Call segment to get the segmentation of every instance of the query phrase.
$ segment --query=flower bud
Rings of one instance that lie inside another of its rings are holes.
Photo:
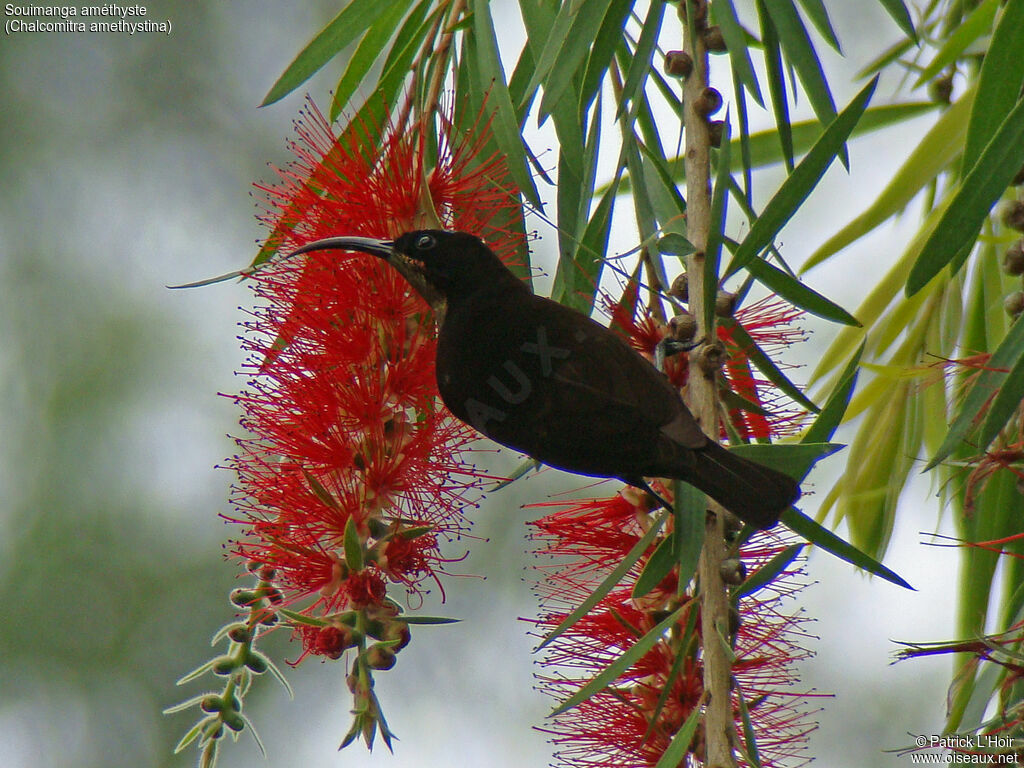
[[[211,694],[210,695],[204,696],[200,702],[200,707],[204,712],[211,713],[219,712],[225,710],[225,702],[219,695]]]
[[[250,653],[246,659],[245,664],[254,674],[263,674],[269,667],[269,662],[267,658],[261,654],[257,653]]]
[[[716,148],[720,148],[725,132],[725,121],[715,120],[708,123],[709,141],[712,147]]]
[[[258,595],[252,590],[237,588],[230,593],[230,601],[236,606],[242,608],[246,608],[250,607],[259,600]]]
[[[236,712],[232,712],[221,717],[226,727],[235,732],[239,732],[245,728],[245,722],[241,715]]]
[[[953,73],[952,71],[942,77],[933,81],[929,85],[929,95],[935,103],[950,104],[953,87]]]
[[[722,107],[723,101],[721,94],[715,89],[711,87],[705,87],[694,103],[694,110],[701,116],[706,117],[715,113]]]
[[[220,676],[226,676],[230,675],[240,666],[238,661],[234,658],[230,656],[225,655],[216,659],[211,665],[211,669],[214,674]]]
[[[1002,222],[1006,227],[1020,231],[1024,231],[1024,201],[1018,200],[1014,200],[1004,205],[1002,212]]]
[[[720,27],[716,25],[705,28],[701,35],[704,44],[709,52],[718,53],[722,53],[727,52],[727,47]]]
[[[1014,319],[1020,316],[1024,309],[1024,291],[1015,291],[1007,296],[1004,300],[1004,307],[1007,313]]]
[[[721,290],[717,292],[715,303],[715,315],[719,317],[732,317],[735,308],[736,300],[736,294]]]
[[[394,667],[397,661],[395,653],[392,649],[386,646],[378,644],[374,644],[368,648],[365,654],[365,659],[367,664],[371,669],[380,670],[388,670]]]
[[[665,55],[664,68],[665,73],[671,76],[686,78],[691,74],[693,66],[693,61],[691,55],[684,51],[678,50],[674,51],[670,51]]]
[[[1004,272],[1010,275],[1019,275],[1024,274],[1024,238],[1014,242],[1007,250],[1004,254],[1002,264]]]
[[[386,625],[382,639],[386,641],[397,641],[397,644],[390,646],[391,650],[396,653],[400,650],[408,645],[411,640],[411,631],[407,622],[403,621],[391,621]]]
[[[681,312],[669,319],[668,324],[671,336],[674,340],[684,342],[692,341],[696,334],[697,327],[697,323],[693,315],[687,312]]]
[[[738,558],[726,558],[721,561],[719,565],[719,572],[722,579],[726,584],[735,586],[743,583],[746,577],[746,568],[744,563]]]
[[[674,279],[667,294],[684,302],[688,301],[688,280],[687,275],[684,271]]]
[[[722,342],[717,340],[709,344],[706,344],[700,347],[698,358],[699,367],[704,374],[708,376],[714,375],[723,365],[727,357],[726,348]]]

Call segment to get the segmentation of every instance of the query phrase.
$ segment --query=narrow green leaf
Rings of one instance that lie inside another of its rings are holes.
[[[788,378],[752,339],[744,327],[733,318],[721,318],[722,327],[727,328],[732,339],[751,363],[787,396],[805,408],[816,413],[820,409],[802,391],[791,382]]]
[[[703,302],[704,310],[701,327],[707,329],[713,326],[717,292],[719,288],[719,273],[722,245],[725,234],[726,218],[731,177],[729,170],[730,166],[729,116],[727,111],[725,119],[725,129],[722,146],[718,153],[715,184],[713,189],[710,214],[710,228],[705,249],[703,282],[704,292]]]
[[[1006,381],[1011,370],[1016,370],[1024,357],[1024,322],[1016,322],[993,353],[986,367],[976,379],[966,395],[948,431],[945,439],[939,449],[926,466],[925,470],[931,469],[951,454],[961,443],[972,427],[980,418],[984,407]]]
[[[511,99],[498,52],[496,37],[488,0],[473,0],[474,29],[476,40],[480,85],[483,91],[490,89],[489,103],[496,105],[492,127],[497,144],[506,157],[511,175],[516,184],[530,203],[539,208],[543,207],[527,163],[517,115]]]
[[[410,5],[409,0],[398,0],[391,4],[385,13],[373,23],[360,41],[355,51],[349,59],[346,67],[335,89],[330,110],[330,120],[335,119],[349,101],[351,97],[375,62],[380,57]],[[425,14],[428,2],[422,2],[416,10]]]
[[[666,3],[656,2],[650,5],[641,30],[623,85],[621,98],[616,115],[617,120],[625,116],[627,105],[633,103],[642,89],[651,68],[651,62],[663,20]]]
[[[997,435],[1006,425],[1010,418],[1014,415],[1024,399],[1024,354],[1016,362],[1003,381],[989,407],[977,439],[977,448],[985,451]]]
[[[795,306],[815,315],[839,324],[858,327],[862,324],[842,307],[807,286],[801,281],[763,259],[756,258],[745,264],[745,269],[766,287]]]
[[[652,554],[633,586],[632,597],[636,599],[643,597],[658,585],[672,570],[677,563],[678,557],[676,552],[677,546],[677,539],[675,531],[664,538]]]
[[[792,171],[794,167],[794,158],[793,141],[788,108],[787,92],[783,70],[781,49],[777,30],[771,19],[765,0],[756,0],[757,15],[760,21],[761,36],[772,107],[778,138],[787,170]]]
[[[914,40],[908,37],[901,39],[866,64],[862,69],[858,71],[854,78],[858,80],[866,78],[889,67],[892,63],[896,61],[908,51],[914,47]]]
[[[461,619],[445,617],[425,616],[417,616],[400,614],[392,618],[392,620],[401,622],[412,625],[441,625],[461,622]]]
[[[616,187],[614,184],[603,196],[584,230],[573,260],[560,259],[556,273],[555,287],[559,289],[556,300],[589,314],[593,307],[593,302],[599,281],[610,234],[611,216],[616,194]]]
[[[201,733],[206,724],[207,726],[206,717],[192,726],[179,741],[173,749],[173,754],[178,754],[191,744]]]
[[[900,0],[880,0],[882,5],[897,24],[915,43],[918,41],[917,32],[915,28],[910,14],[905,4]]]
[[[814,422],[801,438],[801,442],[808,443],[819,443],[829,441],[842,420],[853,393],[858,376],[860,360],[866,343],[862,342],[860,346],[838,378],[837,383]]]
[[[822,0],[798,0],[811,22],[830,46],[839,53],[842,54],[841,47],[830,20],[826,9]]]
[[[702,707],[694,707],[683,724],[676,733],[656,764],[654,768],[673,768],[684,764],[695,733],[701,718]]]
[[[528,43],[533,50],[536,63],[532,77],[526,89],[526,93],[532,93],[544,83],[562,52],[563,45],[568,38],[568,33],[586,0],[570,0],[559,5],[557,14],[550,24],[544,26],[527,21]],[[527,6],[520,0],[520,7],[524,20],[533,15],[535,10]],[[590,44],[592,37],[576,43]]]
[[[703,493],[690,484],[675,479],[673,483],[674,503],[674,520],[675,530],[679,532],[675,552],[677,556],[678,575],[678,591],[681,596],[696,573],[705,538],[706,528],[706,514],[707,500]]]
[[[778,34],[780,43],[789,63],[794,67],[814,112],[823,125],[831,123],[836,115],[836,108],[821,63],[804,26],[791,0],[773,0],[766,4]],[[837,151],[844,165],[848,165],[846,154],[845,145],[841,144]]]
[[[585,684],[550,713],[548,717],[554,717],[576,706],[586,700],[612,683],[650,650],[679,619],[684,611],[689,608],[688,602],[674,611],[645,634],[632,646],[591,680]]]
[[[800,271],[804,272],[819,264],[899,212],[926,186],[954,161],[962,148],[975,93],[973,88],[966,92],[944,112],[924,136],[869,207],[812,253]]]
[[[880,577],[898,586],[913,590],[912,586],[894,572],[873,558],[861,551],[801,512],[791,507],[782,514],[781,520],[792,530],[803,537],[809,542],[853,565]]]
[[[827,443],[781,443],[769,444],[752,443],[729,446],[729,450],[737,455],[780,471],[798,480],[802,480],[816,463],[844,448],[843,444]]]
[[[299,86],[344,48],[354,41],[389,8],[390,4],[372,0],[352,0],[295,58],[271,88],[259,106],[266,106],[276,102]]]
[[[745,579],[732,593],[732,598],[735,600],[756,592],[770,583],[792,563],[806,545],[802,544],[795,544],[785,548],[764,565]]]
[[[929,81],[947,67],[955,62],[964,52],[968,46],[991,29],[995,16],[999,0],[982,0],[971,12],[952,32],[931,61],[922,71],[913,87],[917,88]]]
[[[344,549],[346,564],[352,571],[358,571],[362,570],[364,563],[364,556],[363,545],[359,537],[355,521],[353,517],[349,517],[344,530]]]
[[[719,26],[729,54],[732,70],[760,107],[765,108],[763,98],[750,56],[746,33],[739,22],[732,0],[720,0],[710,5],[711,20]]]
[[[275,610],[287,619],[293,623],[316,627],[323,627],[328,625],[328,622],[317,618],[308,616],[288,609],[279,607]]]
[[[752,225],[750,231],[735,253],[725,275],[731,275],[755,259],[760,251],[770,244],[781,229],[812,191],[842,147],[858,121],[874,91],[878,81],[875,76],[826,129],[808,153],[788,177],[766,206],[762,213]]]
[[[1007,115],[975,164],[966,175],[953,197],[952,201],[924,246],[908,277],[905,295],[912,295],[921,289],[965,247],[975,240],[985,218],[1024,163],[1024,100],[1020,100]]]
[[[594,37],[588,39],[588,46],[584,53],[584,66],[578,68],[582,73],[576,100],[581,112],[585,111],[592,102],[604,79],[617,48],[626,49],[623,30],[635,0],[599,0],[607,5],[603,19],[599,18],[599,26]],[[571,30],[569,39],[575,39],[576,32]],[[545,83],[544,99],[548,97],[547,83]],[[541,112],[544,108],[544,102],[542,98]],[[556,68],[560,65],[556,61]]]
[[[977,80],[977,92],[971,114],[964,146],[962,170],[964,174],[974,166],[986,146],[998,128],[1003,115],[1010,111],[1019,98],[1024,77],[1024,58],[1021,54],[1024,49],[1024,2],[1009,2],[1004,4],[1000,19],[985,54]]]
[[[756,738],[747,703],[741,687],[736,684],[735,689],[737,693],[742,723],[745,746],[744,754],[751,768],[762,768],[762,764],[756,742]]]
[[[544,639],[534,651],[539,651],[571,627],[603,599],[622,579],[629,570],[636,564],[656,538],[668,517],[668,512],[663,512],[655,518],[651,527],[606,577],[596,589],[550,633]]]

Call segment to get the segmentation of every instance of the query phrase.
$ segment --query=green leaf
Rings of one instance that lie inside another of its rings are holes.
[[[680,728],[675,734],[656,764],[654,768],[674,768],[685,763],[688,752],[701,717],[702,707],[694,707]]]
[[[690,607],[688,603],[679,607],[640,638],[635,644],[558,706],[549,716],[554,717],[580,704],[612,683],[657,644],[668,630],[678,621],[684,611]]]
[[[346,523],[344,534],[344,549],[346,565],[353,571],[361,571],[364,565],[364,553],[362,541],[360,540],[354,517],[349,517]]]
[[[542,204],[527,163],[523,142],[520,132],[517,114],[513,106],[498,52],[496,37],[488,0],[472,0],[479,83],[483,91],[490,89],[489,102],[496,106],[492,128],[497,144],[506,157],[510,173],[517,186],[532,205],[541,208]]]
[[[651,62],[664,16],[666,3],[656,2],[651,4],[643,24],[636,48],[633,52],[623,86],[618,109],[616,115],[617,120],[625,116],[627,105],[633,103],[641,91],[651,69]]]
[[[838,39],[832,26],[826,9],[822,0],[798,0],[811,22],[830,46],[842,55],[842,51]]]
[[[985,370],[980,373],[967,393],[948,431],[945,439],[939,449],[926,466],[925,470],[931,469],[947,457],[959,446],[972,427],[979,420],[986,405],[1006,382],[1012,370],[1016,370],[1024,357],[1024,322],[1016,322],[991,356]]]
[[[941,114],[938,120],[919,142],[874,201],[866,210],[830,238],[811,255],[801,269],[802,273],[822,262],[902,210],[924,187],[930,183],[956,158],[962,147],[975,94],[973,87],[963,94],[957,101]]]
[[[782,573],[796,558],[806,545],[795,544],[785,548],[764,565],[745,579],[732,593],[732,598],[735,600],[753,593],[766,586]]]
[[[642,598],[653,589],[672,571],[678,560],[676,543],[677,539],[675,531],[664,538],[652,554],[635,583],[631,594],[634,599]]]
[[[606,596],[610,591],[616,587],[626,574],[639,560],[653,542],[668,517],[668,512],[663,512],[655,518],[650,528],[606,577],[596,589],[553,630],[549,633],[534,651],[540,651],[584,616]]]
[[[706,512],[707,500],[703,493],[691,485],[675,479],[673,483],[674,503],[674,526],[679,535],[676,549],[678,572],[678,591],[681,596],[696,573],[705,538],[706,528]]]
[[[752,225],[750,231],[735,253],[726,274],[731,275],[755,259],[760,251],[769,245],[811,192],[843,146],[865,109],[879,80],[876,75],[826,129],[823,134],[784,182]]]
[[[743,727],[743,731],[745,746],[744,754],[751,768],[762,768],[762,764],[756,742],[756,738],[747,703],[741,687],[737,684],[735,688],[738,698],[739,706]]]
[[[816,463],[844,448],[843,444],[829,443],[783,443],[767,444],[751,443],[729,446],[730,452],[782,472],[798,480],[803,479]]]
[[[801,281],[763,259],[756,258],[745,264],[745,269],[772,292],[782,297],[795,306],[817,316],[843,325],[860,327],[861,323],[847,311],[834,302],[810,288]]]
[[[749,53],[746,33],[739,22],[732,0],[720,0],[710,5],[711,20],[720,27],[730,58],[731,66],[737,77],[760,107],[764,108],[764,101]]]
[[[454,623],[458,623],[463,620],[446,617],[424,616],[416,616],[400,614],[392,618],[392,620],[414,625],[440,625]]]
[[[791,507],[783,513],[781,519],[788,527],[811,543],[849,563],[896,585],[913,590],[909,584],[894,572],[802,513]]]
[[[900,0],[880,0],[882,5],[899,26],[914,42],[918,42],[917,32],[915,28],[910,14],[905,4]]]
[[[276,102],[302,84],[339,52],[355,40],[388,9],[390,4],[372,0],[352,0],[295,58],[271,88],[259,106],[266,106]]]
[[[1024,164],[1024,99],[1009,112],[975,164],[966,175],[953,197],[949,206],[926,242],[908,277],[905,294],[909,296],[920,290],[964,248],[976,239],[982,223],[998,199],[1005,191],[1014,176]]]
[[[794,67],[815,114],[823,125],[828,124],[833,121],[836,115],[836,108],[818,56],[796,9],[791,0],[771,0],[767,6],[788,62]],[[848,164],[845,147],[842,143],[837,151],[844,165]]]
[[[387,11],[372,25],[359,43],[355,51],[350,58],[343,74],[336,87],[330,110],[330,119],[335,119],[349,101],[351,97],[373,65],[376,60],[380,57],[410,5],[409,0],[398,0],[391,4]],[[416,11],[422,14],[426,12],[427,2],[422,2]]]
[[[577,15],[587,0],[571,0],[559,4],[557,14],[549,25],[532,24],[527,20],[528,42],[534,52],[535,64],[533,75],[526,89],[527,94],[532,93],[546,81],[557,59],[562,56],[564,60],[578,56],[580,60],[593,39],[593,36],[575,42],[573,54],[563,54],[562,49],[568,39],[569,31],[575,22]],[[534,14],[534,10],[528,7],[520,0],[520,7],[524,20]],[[557,81],[547,85],[553,88],[558,86]],[[564,73],[558,73],[555,77],[560,79]],[[600,0],[606,5],[611,0]],[[574,68],[568,75],[576,73]],[[597,19],[604,18],[602,13]]]
[[[1024,79],[1024,58],[1021,54],[1024,49],[1024,2],[1010,2],[1005,4],[1000,18],[984,57],[977,81],[977,91],[968,126],[963,155],[963,173],[971,169],[998,128],[1002,118],[1017,102]]]
[[[820,443],[830,440],[842,420],[853,393],[858,376],[860,360],[866,345],[862,342],[860,346],[840,375],[836,385],[814,422],[801,438],[801,442],[812,443]]]
[[[729,116],[727,111],[725,118],[725,128],[722,147],[718,153],[715,183],[711,200],[710,227],[705,248],[703,278],[704,295],[703,300],[704,316],[701,320],[701,327],[707,329],[713,327],[716,298],[719,286],[719,273],[722,245],[725,234],[726,218],[731,177],[729,172],[730,158]]]
[[[999,0],[983,0],[950,34],[932,60],[922,71],[913,87],[916,88],[929,81],[959,58],[970,44],[989,31],[994,20]]]
[[[977,446],[979,450],[986,450],[998,434],[1007,424],[1024,400],[1024,354],[1016,362],[999,387],[996,395],[989,406],[977,440]]]
[[[777,30],[771,19],[765,0],[756,0],[757,13],[760,21],[762,43],[764,50],[765,65],[768,78],[769,90],[778,138],[787,170],[792,171],[794,166],[794,158],[793,141],[788,108],[787,93],[783,69],[780,43]]]
[[[617,47],[625,50],[626,46],[623,36],[623,30],[633,4],[635,0],[601,0],[609,3],[595,35],[589,39],[589,50],[585,51],[585,65],[582,69],[583,76],[579,83],[579,91],[576,99],[581,112],[586,110],[592,102],[604,79]],[[543,112],[544,100],[548,98],[547,86],[545,82],[545,92],[541,107]],[[570,35],[576,34],[571,31]]]

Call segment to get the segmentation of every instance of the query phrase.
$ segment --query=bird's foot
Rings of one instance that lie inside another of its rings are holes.
[[[655,348],[655,366],[659,371],[664,372],[664,363],[667,358],[684,352],[688,352],[707,342],[707,336],[695,341],[680,341],[670,337],[666,337],[659,341]]]

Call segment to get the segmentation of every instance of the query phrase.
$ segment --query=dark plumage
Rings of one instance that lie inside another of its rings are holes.
[[[393,242],[355,237],[330,238],[305,245],[294,253],[336,248],[366,252],[386,258],[434,308],[439,324],[436,370],[439,393],[451,412],[497,442],[523,452],[550,466],[585,475],[617,478],[646,489],[643,477],[674,477],[694,485],[749,524],[759,528],[773,527],[782,512],[800,496],[798,484],[786,475],[732,454],[703,433],[670,381],[614,332],[576,311],[532,293],[481,240],[469,234],[434,230],[406,233]]]

